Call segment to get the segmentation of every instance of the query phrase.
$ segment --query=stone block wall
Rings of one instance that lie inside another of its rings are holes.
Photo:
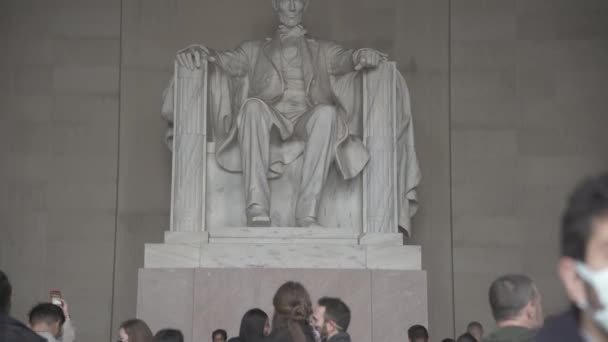
[[[603,0],[334,0],[312,2],[306,22],[313,36],[332,39],[350,47],[371,46],[388,52],[408,81],[412,97],[418,151],[424,179],[420,192],[421,210],[415,220],[413,244],[423,245],[423,266],[428,272],[430,329],[436,340],[462,331],[469,320],[479,320],[492,327],[485,293],[492,278],[503,272],[525,272],[533,275],[545,297],[549,314],[566,304],[554,271],[557,252],[558,217],[568,191],[581,177],[608,168],[604,128],[608,126],[606,87],[608,68],[608,4]],[[171,75],[173,56],[178,49],[196,41],[217,48],[233,47],[241,41],[266,36],[272,31],[274,21],[268,2],[175,0],[5,0],[0,2],[0,169],[0,268],[8,272],[16,287],[14,314],[22,319],[34,301],[47,299],[49,289],[60,288],[69,300],[83,341],[106,341],[114,337],[118,324],[136,313],[137,269],[143,265],[143,243],[160,242],[169,221],[170,155],[163,144],[164,124],[160,118],[160,95]]]

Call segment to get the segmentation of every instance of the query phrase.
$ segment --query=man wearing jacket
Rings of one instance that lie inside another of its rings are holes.
[[[530,278],[524,275],[517,275],[513,274],[503,276],[495,280],[492,284],[489,291],[489,299],[492,312],[498,327],[496,331],[483,338],[483,342],[534,342],[537,329],[541,327],[544,321],[540,293]]]
[[[608,173],[587,180],[580,185],[571,196],[562,218],[561,231],[561,257],[558,263],[558,272],[569,298],[573,304],[572,308],[561,315],[547,321],[537,337],[537,342],[603,342],[608,341]]]
[[[9,316],[10,307],[11,305],[12,287],[6,275],[0,270],[0,341],[38,342],[45,342],[45,340],[20,322]]]
[[[347,330],[350,323],[351,315],[349,307],[339,298],[334,298],[324,297],[319,299],[318,304],[315,308],[313,316],[313,324],[315,328],[319,333],[323,342],[350,342],[351,340]]]

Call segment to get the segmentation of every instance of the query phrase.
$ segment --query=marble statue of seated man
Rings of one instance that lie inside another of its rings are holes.
[[[369,158],[368,152],[359,140],[353,139],[347,122],[348,113],[333,92],[330,77],[341,75],[368,68],[374,68],[386,59],[385,55],[373,49],[348,50],[328,41],[320,41],[309,38],[301,24],[303,14],[308,5],[308,0],[273,0],[273,6],[281,24],[272,37],[265,40],[246,42],[234,50],[216,51],[200,45],[193,45],[179,52],[177,58],[179,65],[193,70],[201,66],[202,61],[209,61],[211,66],[219,69],[231,78],[245,78],[249,81],[246,94],[235,115],[228,133],[216,146],[219,162],[228,170],[242,172],[244,179],[248,226],[271,226],[269,211],[271,192],[269,186],[269,178],[280,175],[282,168],[298,158],[303,158],[302,175],[295,212],[296,224],[301,227],[319,226],[318,213],[322,193],[330,167],[335,163],[345,179],[353,178],[364,168]],[[239,151],[239,160],[222,163],[223,154],[235,149]]]

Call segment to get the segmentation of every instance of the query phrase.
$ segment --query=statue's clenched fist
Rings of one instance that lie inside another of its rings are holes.
[[[200,68],[201,64],[201,61],[206,61],[213,62],[216,60],[213,52],[204,46],[200,45],[193,45],[179,51],[177,55],[177,60],[180,65],[189,69],[192,70]]]
[[[381,62],[387,60],[388,55],[373,49],[360,49],[354,57],[354,61],[356,65],[354,69],[358,71],[364,69],[372,69],[378,67]]]

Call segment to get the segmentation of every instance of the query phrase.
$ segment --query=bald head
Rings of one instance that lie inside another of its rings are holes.
[[[528,276],[524,275],[510,274],[501,277],[495,280],[492,284],[489,291],[489,300],[493,315],[498,325],[509,323],[511,326],[515,321],[519,325],[531,328],[535,328],[543,324],[543,316],[540,295],[534,283]]]

